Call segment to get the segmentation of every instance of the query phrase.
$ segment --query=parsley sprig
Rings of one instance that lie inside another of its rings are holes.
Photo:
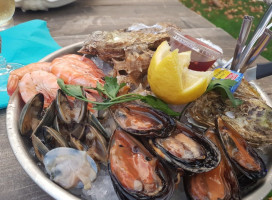
[[[220,93],[220,94],[224,99],[229,98],[233,106],[236,107],[242,104],[243,102],[242,100],[235,98],[233,94],[231,93],[230,88],[236,84],[237,82],[233,80],[227,79],[215,79],[210,82],[206,91],[207,92],[214,90]]]
[[[103,110],[115,104],[120,103],[132,101],[136,100],[140,100],[145,103],[156,109],[160,110],[167,114],[171,116],[178,116],[181,114],[180,113],[173,111],[166,103],[159,99],[151,95],[143,96],[143,95],[131,93],[118,96],[117,95],[120,89],[124,87],[127,84],[123,83],[119,84],[117,83],[117,79],[114,77],[105,77],[105,82],[104,86],[99,83],[96,84],[98,85],[94,88],[90,87],[86,89],[92,89],[97,90],[99,94],[103,97],[103,102],[89,101],[85,96],[82,89],[82,86],[65,84],[63,80],[58,78],[57,82],[59,86],[63,91],[65,93],[70,96],[72,96],[78,99],[94,104],[93,108],[99,110]]]

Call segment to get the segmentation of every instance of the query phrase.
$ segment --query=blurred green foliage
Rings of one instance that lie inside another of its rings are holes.
[[[217,26],[221,28],[237,39],[239,35],[240,30],[244,15],[249,15],[254,17],[254,21],[251,30],[251,35],[255,29],[262,17],[264,13],[268,7],[265,3],[259,1],[253,0],[193,0],[180,0],[185,6],[191,9],[197,13],[201,15]],[[270,43],[261,55],[267,59],[272,61],[272,41]],[[249,39],[252,38],[250,34]]]

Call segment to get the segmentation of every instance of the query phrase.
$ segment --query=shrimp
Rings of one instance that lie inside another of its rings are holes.
[[[10,96],[13,94],[17,87],[19,82],[26,73],[29,73],[34,71],[41,70],[49,72],[50,70],[50,63],[48,62],[37,62],[39,63],[35,63],[27,65],[21,68],[15,70],[10,73],[7,86],[7,91]]]
[[[65,56],[63,57],[57,58],[53,60],[50,67],[51,73],[52,73],[63,80],[66,84],[79,85],[87,87],[96,87],[97,82],[104,84],[104,80],[103,82],[102,78],[104,75],[102,71],[93,63],[93,66],[89,65],[84,62],[69,56]]]
[[[95,63],[90,59],[84,56],[82,56],[75,54],[68,54],[62,57],[63,58],[67,58],[72,60],[73,59],[75,63],[76,60],[81,61],[82,61],[86,64],[87,64],[89,69],[94,71],[93,75],[94,74],[97,77],[101,78],[105,76],[105,75],[101,69],[97,67]],[[79,62],[78,64],[80,64]]]
[[[56,97],[59,87],[57,83],[57,77],[51,73],[45,71],[39,70],[38,71],[34,71],[29,73],[26,73],[21,79],[18,86],[19,86],[19,91],[23,100],[25,103],[32,99],[36,94],[41,93],[44,95],[44,107],[48,107],[50,104]]]

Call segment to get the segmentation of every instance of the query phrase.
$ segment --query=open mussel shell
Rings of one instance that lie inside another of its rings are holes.
[[[86,125],[86,134],[84,143],[88,148],[87,153],[93,158],[98,161],[106,164],[107,163],[107,159],[108,153],[107,143],[104,137],[93,127],[89,125]]]
[[[43,127],[43,136],[46,146],[47,144],[50,148],[51,149],[58,147],[67,147],[69,146],[66,140],[62,136],[59,132],[50,127],[44,126]]]
[[[50,105],[45,111],[45,114],[43,115],[41,120],[40,120],[38,125],[32,133],[32,135],[36,135],[37,137],[41,136],[39,135],[42,131],[43,126],[51,126],[53,124],[56,113],[55,110],[56,112],[55,106],[55,102],[53,101]]]
[[[171,133],[175,128],[175,121],[170,117],[162,112],[149,107],[144,106],[130,103],[124,103],[122,104],[117,104],[111,107],[111,112],[116,122],[122,129],[131,134],[140,136],[155,137],[166,137],[171,134]]]
[[[105,141],[109,141],[110,140],[110,136],[112,135],[111,131],[105,129],[104,127],[98,119],[90,112],[88,114],[88,122],[99,131],[100,134],[104,136],[103,137],[107,140]],[[111,117],[109,113],[109,111],[105,111],[103,112],[107,112],[107,117],[106,122],[107,120],[110,124],[108,125],[115,130],[116,128],[116,124],[112,118]],[[113,121],[113,123],[110,122]],[[101,110],[100,112],[102,112]]]
[[[239,172],[243,173],[245,176],[252,180],[257,180],[263,178],[267,173],[266,167],[263,161],[254,150],[238,132],[227,123],[220,117],[218,117],[216,121],[216,127],[222,143],[226,153]]]
[[[40,120],[41,120],[41,114],[43,110],[44,102],[44,98],[43,94],[39,93],[36,95],[29,101],[25,104],[20,114],[19,121],[19,129],[21,134],[30,136],[35,129],[38,125]]]
[[[67,124],[69,124],[73,122],[80,123],[83,121],[86,116],[87,108],[87,102],[76,99],[72,102],[74,103],[69,102],[68,98],[67,97],[62,90],[58,90],[57,96],[56,99],[56,104],[57,114],[60,120]]]
[[[186,194],[190,199],[194,200],[205,199],[209,200],[212,199],[233,200],[240,199],[240,191],[238,181],[235,174],[234,170],[230,162],[225,154],[220,141],[213,129],[209,129],[205,132],[205,136],[213,142],[218,148],[221,154],[221,160],[218,166],[214,169],[208,172],[194,174],[191,176],[186,176],[184,179],[184,183]]]
[[[40,161],[42,161],[44,156],[49,150],[59,147],[68,147],[68,144],[66,140],[62,137],[60,133],[53,129],[53,128],[45,126],[43,126],[31,136],[32,142],[36,156]]]
[[[32,143],[36,157],[38,158],[38,160],[42,162],[46,153],[50,151],[49,150],[42,142],[37,136],[33,135],[31,136],[32,142]]]
[[[176,130],[167,138],[153,138],[148,140],[148,144],[159,157],[173,165],[177,168],[181,168],[188,172],[196,173],[200,173],[209,171],[215,168],[219,164],[221,157],[221,155],[217,147],[208,139],[196,132],[196,130],[193,130],[179,122],[176,122],[177,126]]]
[[[133,199],[137,200],[154,199],[170,199],[172,195],[174,188],[174,184],[173,179],[170,174],[168,170],[166,170],[164,165],[145,148],[142,143],[141,143],[128,133],[121,129],[116,129],[116,130],[111,138],[109,148],[109,153],[108,168],[111,179],[116,192],[120,199],[127,199],[131,200]]]

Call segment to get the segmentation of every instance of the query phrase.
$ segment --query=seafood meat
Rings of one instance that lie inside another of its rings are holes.
[[[216,134],[213,129],[208,129],[204,135],[213,142],[217,146],[220,151],[221,155],[221,160],[218,166],[214,169],[210,171],[185,177],[184,181],[184,185],[186,190],[186,194],[193,200],[209,200],[218,199],[231,200],[240,199],[240,191],[238,181],[236,177],[235,173],[230,162],[226,156],[220,142],[219,138],[217,138]]]
[[[110,108],[112,115],[116,122],[122,129],[131,134],[142,136],[153,137],[157,136],[158,137],[166,137],[171,134],[171,133],[175,128],[175,123],[173,119],[167,115],[162,112],[146,106],[141,106],[136,104],[128,103],[119,104],[115,105]]]
[[[254,150],[237,131],[221,118],[219,116],[216,121],[216,125],[218,133],[221,139],[222,143],[227,155],[229,156],[230,160],[235,165],[239,172],[240,172],[250,179],[254,181],[258,181],[257,180],[262,178],[266,176],[267,171],[265,165],[263,161]]]
[[[209,171],[215,168],[219,163],[221,158],[221,154],[215,145],[209,140],[198,133],[178,122],[177,123],[177,127],[175,131],[169,136],[165,138],[155,138],[149,139],[148,143],[155,154],[162,158],[164,160],[171,164],[176,168],[180,168],[189,172],[196,173],[200,173]]]
[[[111,139],[109,149],[109,164],[108,168],[116,192],[119,196],[120,199],[168,199],[172,196],[173,188],[173,181],[171,178],[169,173],[159,161],[159,160],[152,155],[143,145],[132,136],[120,129],[116,129]]]
[[[57,93],[56,92],[58,89],[57,78],[63,79],[66,84],[71,84],[89,87],[96,87],[96,83],[98,82],[103,85],[104,83],[103,79],[104,75],[103,71],[96,66],[93,61],[85,57],[79,55],[74,54],[70,54],[54,59],[51,63],[47,62],[41,62],[30,64],[18,69],[12,71],[9,77],[8,81],[7,90],[9,95],[12,95],[19,85],[19,91],[25,103],[39,92],[44,94],[44,98],[45,102],[44,106],[47,107],[52,101],[55,97]],[[101,100],[96,90],[86,89],[86,97],[92,101]],[[92,107],[89,103],[88,109]]]
[[[56,148],[48,152],[44,157],[43,163],[45,167],[48,174],[50,174],[51,179],[59,184],[63,187],[67,189],[78,186],[79,182],[82,182],[86,190],[91,188],[91,184],[96,178],[98,170],[97,166],[93,159],[89,156],[88,156],[86,152],[64,147],[59,147],[61,148]]]

